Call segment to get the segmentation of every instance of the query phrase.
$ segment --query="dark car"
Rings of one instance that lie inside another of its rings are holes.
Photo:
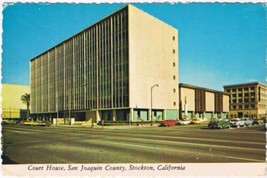
[[[178,123],[177,122],[176,120],[165,120],[161,122],[160,122],[159,126],[174,126]]]
[[[257,119],[253,119],[253,121],[252,125],[259,125],[261,122]]]
[[[225,120],[213,120],[215,121],[211,121],[208,125],[209,128],[217,128],[221,129],[226,128],[230,128],[230,123]]]
[[[10,124],[7,122],[9,121],[4,120],[2,120],[1,124],[2,126]]]

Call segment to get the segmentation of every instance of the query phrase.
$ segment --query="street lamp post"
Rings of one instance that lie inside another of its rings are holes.
[[[153,96],[152,95],[153,95],[152,91],[153,93],[153,88],[156,87],[160,86],[157,84],[156,84],[151,87],[151,127],[153,124],[153,116],[152,112],[153,100]]]

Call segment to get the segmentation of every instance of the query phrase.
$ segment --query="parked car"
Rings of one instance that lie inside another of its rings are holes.
[[[200,119],[192,119],[190,123],[191,124],[200,124],[201,123]]]
[[[226,128],[230,128],[230,123],[225,120],[215,120],[211,121],[208,125],[209,128],[217,128],[221,129]]]
[[[243,121],[245,121],[245,125],[247,126],[251,126],[253,124],[253,120],[249,118],[242,118]]]
[[[253,119],[253,121],[252,125],[259,125],[261,122],[257,119]]]
[[[235,119],[231,119],[230,123],[231,127],[237,127],[237,128],[245,126],[245,121],[243,120],[238,119],[240,118],[233,118]]]
[[[181,119],[176,123],[179,125],[189,125],[190,124],[190,120],[185,119]]]
[[[19,125],[24,125],[25,124],[25,120],[21,120],[19,123]]]
[[[160,122],[159,126],[173,126],[177,124],[177,121],[175,120],[165,120],[161,122]]]
[[[2,120],[1,124],[2,126],[7,125],[9,124],[7,120]]]

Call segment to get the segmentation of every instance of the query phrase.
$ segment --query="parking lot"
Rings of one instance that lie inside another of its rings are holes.
[[[207,128],[207,123],[203,123],[198,125],[193,125],[166,127],[151,127],[147,126],[143,127],[129,126],[112,126],[101,128],[58,126],[43,127],[39,126],[30,126],[10,125],[2,127],[3,141],[3,164],[55,163],[208,163],[243,162],[247,163],[256,162],[265,162],[266,146],[265,125],[258,125],[247,127],[224,129],[211,129]]]

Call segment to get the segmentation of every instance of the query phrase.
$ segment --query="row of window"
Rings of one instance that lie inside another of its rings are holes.
[[[238,95],[235,93],[230,96],[233,97],[237,97],[235,96],[242,97],[247,97],[251,96],[254,97],[255,96],[255,92],[252,92],[248,93],[239,93]]]
[[[244,99],[240,99],[236,100],[238,99],[234,99],[233,98],[232,103],[237,103],[238,100],[238,103],[242,103],[246,102],[244,103],[252,102],[256,102],[255,98],[248,99],[246,98]],[[230,99],[230,101],[231,101],[231,100]]]
[[[255,107],[256,109],[255,104],[251,104],[253,105],[235,105],[231,106],[231,109],[255,109]]]
[[[225,90],[229,93],[232,92],[240,91],[238,92],[243,91],[249,91],[250,88],[251,91],[255,91],[255,87],[246,87],[244,88],[239,88],[235,89],[237,88],[231,89],[229,89]]]
[[[176,63],[174,61],[173,63],[173,67],[176,67]],[[174,74],[173,76],[173,80],[176,80],[176,76]],[[173,54],[177,53],[176,52],[174,48],[173,50]],[[173,89],[173,93],[176,93],[176,89]],[[173,102],[173,106],[176,106],[176,102]],[[175,41],[175,36],[172,37],[173,41]]]

